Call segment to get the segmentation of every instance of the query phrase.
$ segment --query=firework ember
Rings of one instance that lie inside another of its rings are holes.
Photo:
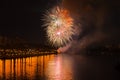
[[[68,10],[61,8],[57,6],[58,7],[53,8],[50,12],[49,10],[45,16],[45,20],[44,18],[45,22],[45,26],[47,26],[46,30],[47,32],[47,36],[49,40],[53,45],[58,46],[62,46],[71,41],[72,40],[72,36],[74,33],[73,24],[73,20],[70,15]]]

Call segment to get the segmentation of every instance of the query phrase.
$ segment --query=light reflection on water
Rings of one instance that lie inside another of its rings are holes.
[[[73,71],[72,67],[72,63],[71,59],[67,56],[68,57],[61,55],[58,56],[60,57],[57,57],[53,60],[48,63],[48,68],[46,70],[46,76],[48,80],[72,80],[73,78],[73,74],[72,71],[73,73],[72,69]]]
[[[1,80],[10,79],[8,80],[14,79],[18,80],[22,79],[21,80],[25,79],[26,80],[26,79],[31,80],[35,80],[33,79],[37,78],[39,79],[44,77],[44,70],[46,69],[47,65],[50,60],[54,59],[55,55],[48,55],[44,56],[32,57],[28,58],[14,59],[4,60],[0,60],[0,80],[3,79]]]
[[[0,80],[120,80],[119,72],[115,69],[115,62],[118,61],[116,57],[112,56],[90,56],[76,55],[64,54],[60,54],[56,55],[52,54],[53,55],[48,55],[40,56],[25,58],[16,59],[0,60]]]
[[[0,60],[0,80],[12,80],[10,79],[19,80],[71,80],[72,78],[72,68],[71,63],[69,59],[66,59],[64,62],[62,58],[65,58],[61,56],[63,55],[59,55],[59,58],[58,55],[51,54],[53,55],[48,55],[40,56],[25,58],[16,59]]]

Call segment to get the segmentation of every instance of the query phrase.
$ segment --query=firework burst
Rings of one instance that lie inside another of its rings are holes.
[[[43,26],[46,26],[47,36],[49,40],[53,45],[58,46],[62,46],[66,44],[72,40],[72,35],[74,34],[73,21],[73,20],[70,15],[68,10],[61,8],[57,6],[58,7],[53,8],[50,12],[49,10],[45,16],[44,21],[45,21],[45,25]]]

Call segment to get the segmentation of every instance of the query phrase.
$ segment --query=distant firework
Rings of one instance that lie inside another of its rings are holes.
[[[45,26],[47,26],[46,30],[47,32],[47,36],[50,42],[55,46],[62,46],[66,44],[72,40],[72,36],[74,33],[73,24],[73,20],[70,15],[68,10],[61,8],[57,6],[58,7],[54,7],[51,11],[49,11],[46,13],[44,21],[45,21]]]

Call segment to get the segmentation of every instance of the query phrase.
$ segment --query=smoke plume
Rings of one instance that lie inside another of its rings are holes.
[[[73,41],[67,45],[61,48],[58,49],[62,52],[78,53],[84,51],[89,47],[92,45],[100,45],[115,44],[120,42],[120,39],[118,34],[120,34],[119,29],[120,31],[119,23],[120,25],[120,19],[119,12],[120,14],[119,6],[118,2],[115,0],[116,1],[104,0],[71,0],[63,0],[62,5],[64,7],[70,11],[72,16],[74,20],[74,27],[76,30],[76,35],[73,36]]]

